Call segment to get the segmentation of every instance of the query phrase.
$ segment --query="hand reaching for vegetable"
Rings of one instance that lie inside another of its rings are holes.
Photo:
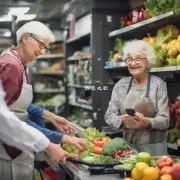
[[[87,143],[85,139],[81,138],[73,137],[66,135],[64,135],[62,139],[62,143],[65,144],[70,144],[75,146],[81,151],[82,151],[86,150],[87,146]]]
[[[53,118],[52,122],[59,131],[66,134],[75,134],[78,132],[73,128],[71,128],[69,124],[70,122],[64,118],[60,116],[54,115],[52,116],[52,120]]]

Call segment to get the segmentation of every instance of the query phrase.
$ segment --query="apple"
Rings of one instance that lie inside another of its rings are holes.
[[[144,162],[148,164],[149,164],[151,159],[151,155],[149,153],[145,152],[139,152],[141,153],[137,154],[137,158],[136,156],[137,162]]]
[[[177,98],[175,105],[176,103],[176,108],[179,108],[180,106],[180,100],[178,99]]]
[[[171,173],[171,175],[173,180],[179,180],[180,178],[180,163],[175,164],[172,168]]]

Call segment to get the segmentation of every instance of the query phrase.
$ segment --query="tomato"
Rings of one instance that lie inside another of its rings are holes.
[[[123,17],[123,18],[126,23],[128,21],[128,17],[126,16]]]
[[[93,153],[101,155],[102,153],[102,148],[100,147],[94,146],[93,151]]]
[[[78,159],[78,155],[72,154],[71,154],[68,156],[74,159]]]
[[[124,18],[122,16],[120,19],[120,22],[124,22]]]
[[[132,23],[131,21],[127,21],[127,25],[129,26],[133,24]]]
[[[171,173],[172,169],[172,167],[170,166],[167,166],[163,167],[160,171],[160,175],[169,174]]]
[[[93,141],[94,145],[102,148],[104,145],[105,144],[111,139],[107,137],[105,137],[101,140],[96,139],[98,138],[94,138]]]
[[[166,166],[172,166],[173,163],[173,159],[171,157],[167,156],[163,156],[159,158],[157,162],[157,165],[160,169]]]

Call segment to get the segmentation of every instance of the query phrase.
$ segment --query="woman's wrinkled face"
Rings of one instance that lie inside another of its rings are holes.
[[[142,74],[148,70],[148,61],[146,57],[141,53],[135,52],[130,53],[128,54],[126,59],[126,63],[128,67],[128,69],[131,75],[132,74],[134,76],[138,76]]]
[[[45,55],[48,49],[49,43],[50,45],[50,40],[39,37],[38,37],[34,35],[33,35],[28,34],[24,36],[23,39],[24,48],[23,49],[25,57],[25,60],[26,64],[31,62],[37,59],[37,57],[42,56],[40,55]]]

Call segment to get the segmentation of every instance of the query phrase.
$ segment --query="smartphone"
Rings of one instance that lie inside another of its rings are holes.
[[[136,112],[134,109],[126,109],[126,113],[131,116],[134,116]]]

